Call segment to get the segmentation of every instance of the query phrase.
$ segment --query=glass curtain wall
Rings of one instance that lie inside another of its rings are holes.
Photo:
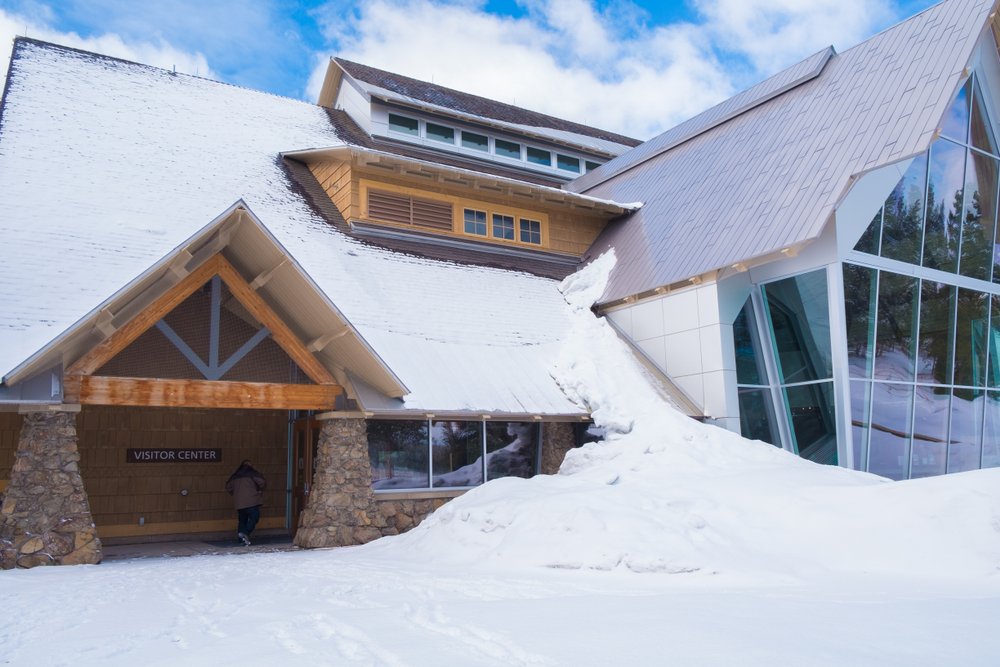
[[[803,457],[821,463],[838,464],[829,313],[826,270],[819,270],[765,284],[762,289],[777,374],[776,383],[779,387],[790,427],[792,450]]]
[[[924,155],[916,157],[856,245],[855,251],[914,266],[905,275],[896,264],[872,259],[870,267],[846,262],[843,269],[851,403],[852,441],[857,467],[898,480],[1000,465],[1000,346],[1000,256],[996,225],[1000,159],[975,76],[969,77],[946,114],[941,135]]]
[[[527,478],[537,473],[539,460],[540,424],[536,422],[417,420],[369,420],[367,424],[368,445],[374,490],[404,490],[436,488],[465,488],[481,484],[486,480],[512,476]]]
[[[838,462],[829,314],[826,273],[824,269],[768,283],[760,287],[763,327],[759,326],[753,298],[748,299],[734,322],[734,335],[741,428],[743,436],[782,446],[782,432],[787,433],[785,447],[805,458],[821,463],[834,464]]]

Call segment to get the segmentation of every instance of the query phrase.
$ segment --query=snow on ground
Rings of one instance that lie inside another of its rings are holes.
[[[559,475],[493,481],[451,502],[411,532],[360,547],[274,554],[158,559],[0,573],[0,664],[25,665],[483,665],[1000,665],[1000,468],[893,484],[875,476],[806,462],[772,447],[685,419],[659,401],[611,330],[587,310],[614,261],[609,255],[562,285],[576,316],[575,331],[552,371],[569,395],[587,403],[608,433],[607,441],[570,452]]]

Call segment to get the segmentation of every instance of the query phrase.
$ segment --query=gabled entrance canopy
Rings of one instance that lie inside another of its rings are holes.
[[[361,379],[388,396],[401,397],[409,391],[319,287],[241,200],[47,345],[4,378],[8,387],[52,371],[54,402],[87,404],[190,407],[301,409],[331,409],[343,407],[356,399],[350,377]],[[189,324],[200,332],[201,348],[169,322],[199,298],[205,309],[200,323]],[[234,340],[220,341],[220,316],[243,333]],[[155,349],[180,362],[164,373],[162,355],[149,355],[151,341],[156,339]],[[272,360],[270,377],[263,377],[253,357],[265,354]],[[275,376],[275,362],[285,368],[286,377]],[[62,367],[62,392],[57,392]]]
[[[306,350],[305,346],[221,254],[216,254],[160,297],[142,312],[68,368],[64,378],[64,399],[72,403],[169,407],[212,407],[219,408],[262,407],[286,409],[333,409],[343,389],[326,369]],[[103,376],[94,374],[154,326],[163,327],[171,342],[179,348],[206,377],[202,379],[170,379]],[[264,382],[238,382],[215,379],[227,365],[233,365],[269,335],[315,384],[299,384]],[[210,329],[211,358],[208,367],[162,319],[206,284],[211,284],[213,307]],[[218,363],[219,278],[224,282],[235,298],[263,327],[220,367]]]

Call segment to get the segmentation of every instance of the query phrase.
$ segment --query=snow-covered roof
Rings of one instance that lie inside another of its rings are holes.
[[[240,200],[410,391],[403,401],[406,409],[429,411],[474,411],[519,414],[580,414],[583,410],[566,398],[549,375],[546,362],[556,354],[569,327],[569,313],[554,281],[522,273],[436,261],[389,251],[346,236],[319,217],[290,181],[279,159],[282,151],[342,144],[324,109],[299,101],[21,38],[15,44],[0,122],[0,229],[6,255],[0,269],[0,373],[7,374],[188,241]]]
[[[622,258],[601,301],[606,303],[817,239],[856,175],[908,158],[927,149],[948,105],[964,79],[966,67],[993,8],[994,0],[946,0],[842,53],[823,51],[566,185],[568,189],[618,201],[642,200],[645,207],[625,220],[610,224],[591,249],[594,256],[613,246]]]

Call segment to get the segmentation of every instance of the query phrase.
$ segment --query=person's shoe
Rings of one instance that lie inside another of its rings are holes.
[[[239,533],[238,534],[238,538],[243,545],[246,546],[250,546],[251,543],[247,535],[241,532]]]

